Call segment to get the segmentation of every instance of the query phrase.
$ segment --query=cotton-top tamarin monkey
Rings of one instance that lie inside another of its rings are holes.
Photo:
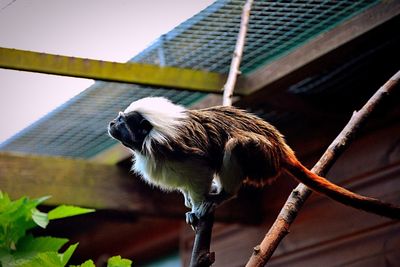
[[[287,145],[282,135],[275,127],[256,116],[234,107],[219,106],[198,110],[188,110],[161,97],[147,97],[132,103],[109,124],[109,134],[134,152],[133,170],[151,184],[166,190],[178,190],[183,193],[186,206],[192,209],[186,215],[186,221],[191,225],[223,201],[235,196],[242,184],[246,183],[258,186],[268,184],[282,172],[287,172],[312,189],[346,205],[394,219],[400,219],[400,208],[372,198],[361,196],[334,184],[310,171],[299,162],[291,148]]]

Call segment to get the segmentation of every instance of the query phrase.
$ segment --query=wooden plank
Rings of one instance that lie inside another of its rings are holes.
[[[266,86],[274,83],[292,73],[343,45],[351,41],[400,14],[400,1],[384,1],[379,4],[343,23],[331,30],[318,36],[304,45],[296,49],[287,55],[249,74],[242,87],[247,89],[241,94],[246,95],[250,95]]]
[[[179,244],[179,234],[182,227],[191,229],[187,224],[186,226],[183,220],[175,219],[145,218],[139,218],[121,221],[111,217],[104,217],[93,220],[88,217],[92,218],[97,214],[92,214],[92,216],[87,216],[77,217],[72,220],[57,223],[57,232],[69,237],[75,242],[79,241],[79,248],[74,255],[75,259],[80,259],[79,263],[90,258],[95,260],[105,255],[120,255],[125,258],[131,258],[134,262],[134,266],[142,266],[146,261],[150,261],[177,251]],[[67,230],[70,229],[78,229],[75,234],[69,234]]]
[[[143,192],[134,186],[144,187],[139,185],[134,177],[129,177],[128,173],[114,166],[105,165],[87,162],[83,160],[75,160],[58,157],[26,156],[0,153],[0,188],[15,198],[25,195],[32,197],[39,197],[45,195],[53,196],[45,203],[51,205],[56,205],[61,203],[85,206],[101,209],[144,211],[148,209],[151,213],[155,211],[155,207],[149,201],[145,201],[146,190]]]
[[[118,143],[104,150],[90,158],[89,160],[97,163],[101,163],[113,165],[118,163],[126,159],[131,157],[132,154],[131,151],[122,145]]]
[[[346,236],[327,243],[321,243],[316,246],[305,248],[301,251],[272,258],[268,265],[273,267],[294,266],[304,267],[309,266],[391,266],[395,266],[399,263],[400,247],[400,223],[393,222],[385,224],[360,232],[355,231],[352,235]]]
[[[378,129],[373,132],[366,134],[356,139],[352,144],[335,163],[327,175],[333,182],[346,185],[351,183],[355,189],[359,186],[357,185],[366,181],[367,177],[373,178],[378,169],[380,174],[387,171],[390,166],[394,167],[399,163],[400,159],[399,139],[400,135],[400,121],[396,120],[392,125],[388,125],[384,128]]]
[[[129,62],[125,63],[111,62],[84,58],[72,57],[21,50],[5,48],[0,48],[0,68],[29,71],[52,74],[94,79],[99,80],[139,84],[189,90],[220,93],[226,79],[226,75],[217,73],[198,70],[171,67]]]
[[[70,204],[106,210],[112,210],[124,212],[132,212],[142,215],[184,219],[184,214],[187,210],[183,203],[183,197],[177,193],[167,193],[151,187],[144,183],[141,179],[130,173],[129,169],[122,168],[112,165],[101,164],[82,160],[77,160],[58,157],[28,156],[0,153],[0,190],[9,193],[12,198],[16,198],[26,195],[33,198],[48,195],[53,196],[45,203],[49,205]],[[226,209],[221,209],[216,215],[218,220],[229,221],[252,222],[260,212],[260,207],[253,207],[252,203],[257,200],[255,194],[249,194],[248,201],[234,201],[229,203]]]
[[[306,249],[318,246],[318,244],[324,244],[333,243],[337,240],[351,236],[357,232],[364,232],[375,227],[379,227],[387,223],[391,222],[391,220],[348,207],[321,196],[315,194],[313,198],[299,216],[297,221],[291,228],[291,235],[283,241],[281,245],[275,253],[273,257],[283,257],[288,254],[300,253]],[[348,188],[364,195],[369,195],[393,203],[400,204],[400,163],[384,172],[378,171],[371,177],[365,175],[365,183],[359,185],[355,191],[352,184]]]

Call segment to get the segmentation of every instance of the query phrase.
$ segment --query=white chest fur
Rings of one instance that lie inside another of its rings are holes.
[[[182,189],[190,191],[195,191],[205,186],[202,186],[205,182],[213,177],[213,170],[212,172],[203,161],[187,159],[180,161],[173,160],[169,161],[157,162],[151,158],[146,157],[138,152],[134,152],[135,157],[134,161],[133,170],[144,178],[144,180],[165,190],[173,190]]]

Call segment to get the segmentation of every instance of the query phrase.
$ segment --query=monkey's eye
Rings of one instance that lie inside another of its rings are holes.
[[[141,132],[143,135],[147,135],[151,130],[152,128],[152,124],[151,126],[150,122],[145,119],[143,119],[140,123]]]

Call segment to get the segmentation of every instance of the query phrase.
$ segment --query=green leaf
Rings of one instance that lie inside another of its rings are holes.
[[[0,213],[2,213],[4,209],[2,208],[8,205],[11,201],[9,197],[6,193],[2,193],[0,190]]]
[[[35,204],[35,207],[44,202],[48,199],[52,197],[50,196],[44,196],[33,200],[32,202]]]
[[[86,261],[80,265],[72,265],[69,267],[96,267],[93,261],[92,260],[88,260]]]
[[[18,253],[27,252],[50,252],[48,251],[58,252],[62,247],[64,245],[68,242],[68,239],[63,238],[49,237],[36,237],[36,238],[31,235],[30,235],[23,237],[17,244],[17,249]]]
[[[26,231],[36,226],[36,223],[44,227],[46,225],[46,216],[42,213],[36,210],[36,206],[48,198],[47,197],[31,200],[27,197],[23,197],[15,201],[11,201],[7,194],[2,193],[0,197],[0,248],[6,249],[12,251],[15,247],[15,245],[21,237],[25,235]]]
[[[4,258],[5,266],[26,267],[62,266],[65,266],[72,255],[78,244],[71,245],[64,253],[58,253],[57,250],[64,244],[69,240],[65,239],[48,237],[40,238],[27,237],[20,241],[26,243],[24,248],[21,244],[21,251],[18,251],[11,256],[11,258]]]
[[[36,254],[34,257],[27,259],[18,259],[14,265],[11,266],[20,267],[43,267],[47,266],[62,267],[66,265],[72,255],[78,244],[74,244],[69,247],[64,253],[50,252],[44,252]]]
[[[16,260],[13,266],[18,267],[40,267],[49,266],[60,267],[64,266],[62,260],[60,256],[57,252],[42,252],[29,259],[22,259]]]
[[[13,259],[12,255],[8,251],[4,249],[0,249],[0,266],[10,266],[14,260]]]
[[[62,218],[74,216],[88,213],[96,211],[93,209],[81,208],[81,207],[66,205],[62,205],[60,206],[59,206],[49,212],[48,215],[49,220],[59,219]]]
[[[35,223],[39,226],[43,228],[46,228],[49,222],[48,214],[46,213],[40,212],[39,210],[35,209],[33,209],[32,212],[32,218]]]
[[[61,257],[62,262],[62,266],[65,266],[68,262],[76,248],[77,248],[78,244],[79,243],[76,243],[70,246],[69,247],[64,253],[60,255]]]
[[[31,208],[26,206],[29,204],[27,199],[25,198],[21,198],[15,201],[11,201],[8,199],[3,199],[2,203],[0,205],[0,223],[3,224],[9,223],[21,217],[25,217],[30,215],[30,212]]]
[[[132,261],[128,259],[124,259],[120,257],[122,256],[116,256],[109,258],[107,263],[107,267],[131,267]]]

